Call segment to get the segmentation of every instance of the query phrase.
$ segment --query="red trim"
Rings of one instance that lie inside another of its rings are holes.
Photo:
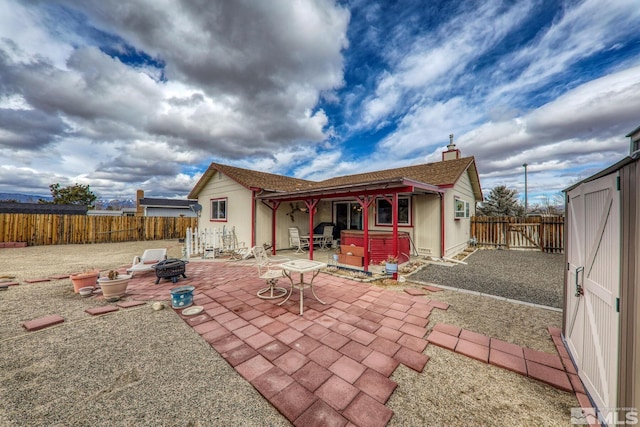
[[[211,210],[213,200],[214,201],[218,201],[223,200],[225,201],[225,218],[223,219],[215,219],[211,218],[213,214],[212,210],[211,212],[210,210],[210,217],[209,221],[212,222],[227,222],[228,220],[228,208],[229,210],[228,202],[228,198],[224,197],[222,198],[214,198],[210,199],[210,208]]]
[[[407,186],[403,187],[364,191],[355,191],[351,192],[345,191],[321,195],[318,199],[336,198],[347,197],[354,197],[370,195],[383,195],[392,193],[411,193],[415,190],[415,186]],[[264,198],[267,200],[278,200],[282,202],[303,200],[306,196],[300,196],[280,197],[276,194],[273,194],[273,198]]]
[[[263,200],[262,203],[271,209],[272,213],[271,221],[272,225],[272,231],[271,229],[272,235],[272,255],[276,256],[276,213],[280,203],[279,201],[271,201],[268,203]]]
[[[395,257],[399,257],[398,248],[399,247],[398,242],[398,213],[399,209],[398,202],[398,195],[396,192],[393,196],[392,212],[393,220],[393,252]],[[397,279],[397,271],[393,273],[393,279]]]
[[[369,209],[374,199],[369,196],[363,196],[363,198],[357,197],[357,200],[363,210],[363,242],[364,249],[364,271],[368,273],[368,268],[370,261],[369,232],[369,228],[368,223],[369,223],[368,214]]]
[[[313,247],[314,249],[313,240],[313,223],[314,215],[316,211],[316,207],[320,199],[311,199],[307,200],[303,200],[309,212],[309,260],[313,260]]]
[[[450,150],[444,151],[442,153],[442,161],[445,161],[445,154],[455,152],[456,154],[456,155],[455,159],[451,159],[449,160],[453,160],[461,158],[461,151],[458,149],[452,149],[454,150]]]

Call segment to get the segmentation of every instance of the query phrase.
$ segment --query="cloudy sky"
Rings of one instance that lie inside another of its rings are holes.
[[[100,198],[133,198],[138,187],[151,197],[185,197],[211,161],[315,180],[352,173],[437,161],[452,132],[463,156],[475,156],[484,192],[501,183],[524,192],[524,162],[528,164],[529,200],[551,195],[624,157],[629,151],[628,133],[640,124],[640,10],[637,0],[410,1],[250,0],[219,1],[169,0],[66,0],[26,1],[0,0],[0,192],[49,195],[49,184],[88,184]]]

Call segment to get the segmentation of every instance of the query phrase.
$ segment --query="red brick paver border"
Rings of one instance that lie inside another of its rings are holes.
[[[28,331],[35,331],[58,324],[63,323],[65,319],[59,315],[51,315],[43,317],[27,321],[23,323],[23,327]]]
[[[578,398],[584,393],[584,388],[561,338],[561,329],[549,327],[548,331],[556,348],[558,355],[527,348],[486,336],[451,325],[439,323],[434,326],[427,338],[429,342],[467,356],[545,383],[561,390],[575,393]]]
[[[119,310],[117,306],[106,305],[108,306],[95,307],[86,309],[85,312],[91,315],[95,316],[117,311]]]

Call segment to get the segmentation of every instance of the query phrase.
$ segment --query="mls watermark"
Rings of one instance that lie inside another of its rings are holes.
[[[619,425],[638,425],[640,418],[638,408],[601,408],[598,410],[595,408],[587,408],[575,407],[571,409],[571,423],[575,425],[598,425],[598,423],[602,423],[608,426]]]

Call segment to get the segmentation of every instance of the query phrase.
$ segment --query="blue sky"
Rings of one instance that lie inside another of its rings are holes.
[[[47,195],[49,184],[88,184],[100,198],[131,199],[139,187],[150,197],[185,197],[211,161],[315,180],[346,174],[438,161],[451,133],[463,156],[475,156],[484,192],[500,184],[524,194],[524,162],[528,165],[529,204],[533,204],[621,159],[629,152],[627,133],[640,125],[640,9],[636,0],[535,1],[317,1],[249,0],[204,2],[147,0],[29,1],[0,0],[0,192]]]

